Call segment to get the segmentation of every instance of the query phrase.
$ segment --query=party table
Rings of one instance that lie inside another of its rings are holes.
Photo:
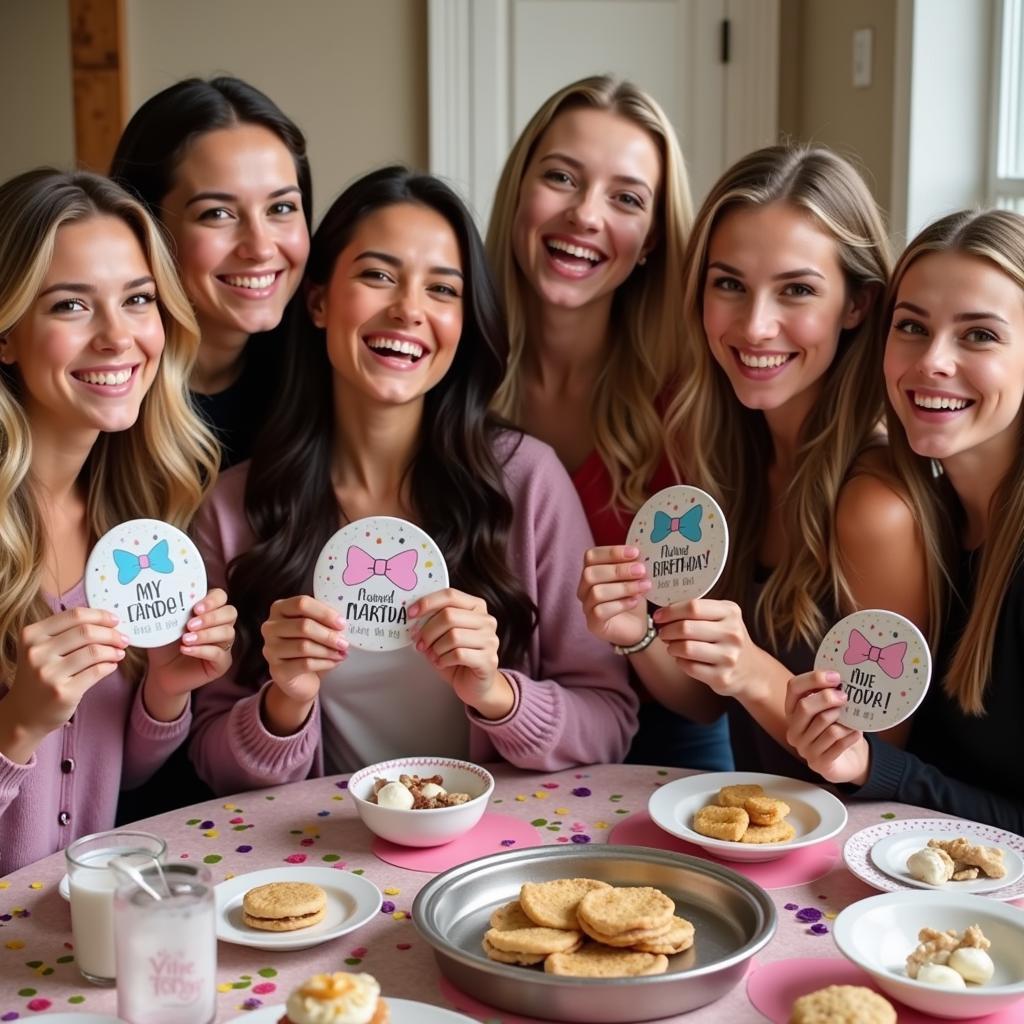
[[[527,773],[504,765],[491,767],[497,785],[475,842],[414,855],[381,846],[359,821],[344,776],[329,777],[215,800],[143,820],[138,826],[167,840],[169,858],[203,862],[217,881],[268,867],[306,864],[362,874],[383,892],[384,903],[376,917],[355,932],[304,951],[270,952],[221,943],[218,948],[218,1022],[231,1021],[258,1007],[284,1002],[290,989],[313,973],[349,969],[375,974],[385,995],[451,1007],[488,1024],[519,1024],[526,1019],[484,1006],[454,990],[439,975],[431,949],[419,938],[410,916],[415,895],[435,871],[461,859],[539,844],[619,843],[655,846],[700,855],[700,851],[662,832],[647,818],[646,805],[653,790],[690,772],[635,765],[595,766],[547,774]],[[667,1021],[743,1023],[782,1019],[794,993],[822,985],[867,979],[841,957],[831,938],[831,920],[846,906],[875,892],[846,869],[840,853],[844,839],[866,826],[893,819],[935,817],[935,813],[899,804],[851,803],[847,827],[837,839],[765,864],[729,865],[766,887],[778,912],[778,933],[753,963],[746,979],[719,1002]],[[56,854],[0,879],[0,1021],[27,1020],[55,1011],[116,1014],[116,991],[90,986],[78,973],[71,936],[69,907],[57,890],[65,869],[63,854]],[[900,1021],[914,1022],[925,1018],[901,1010]]]

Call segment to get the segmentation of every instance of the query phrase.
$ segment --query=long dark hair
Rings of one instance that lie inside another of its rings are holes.
[[[501,460],[513,451],[511,442],[501,457],[494,451],[499,432],[508,428],[487,410],[505,372],[508,344],[503,315],[478,232],[466,207],[449,187],[436,178],[395,166],[369,173],[345,190],[326,213],[312,240],[306,278],[314,285],[328,285],[337,258],[364,217],[384,207],[405,203],[424,205],[443,216],[456,235],[463,261],[463,329],[451,368],[425,397],[420,443],[406,474],[418,522],[437,540],[449,567],[452,585],[484,599],[500,625],[500,658],[506,666],[521,663],[536,622],[536,610],[507,561],[507,542],[514,512],[503,482]],[[333,424],[332,372],[323,330],[313,324],[302,302],[294,304],[280,390],[280,398],[251,462],[245,494],[245,511],[257,543],[229,566],[229,584],[239,615],[237,629],[242,641],[241,676],[255,679],[265,670],[259,631],[275,598],[302,593],[321,547],[339,526],[339,509],[330,479]]]
[[[174,185],[174,174],[190,142],[208,132],[241,124],[260,125],[275,134],[292,155],[295,164],[307,227],[312,227],[312,184],[305,137],[296,124],[264,93],[238,78],[223,76],[207,80],[191,78],[180,81],[149,98],[131,117],[120,138],[110,167],[110,177],[141,199],[157,218],[162,219],[162,202]]]

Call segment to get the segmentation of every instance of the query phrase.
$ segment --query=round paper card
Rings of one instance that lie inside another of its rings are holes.
[[[195,604],[207,593],[207,575],[199,551],[188,536],[173,526],[154,519],[138,519],[125,522],[106,533],[95,545],[86,563],[85,592],[89,607],[110,611],[119,617],[118,630],[128,636],[132,645],[145,648],[159,647],[176,641],[182,636]]]
[[[314,570],[314,597],[340,611],[347,623],[346,636],[353,647],[370,651],[394,650],[412,643],[406,608],[419,598],[449,586],[449,578],[443,555],[431,537],[416,525],[399,518],[382,516],[365,518],[348,524],[332,536],[321,552]]]
[[[716,583],[724,567],[728,550],[728,529],[722,509],[709,494],[695,487],[677,485],[660,491],[647,500],[633,519],[626,543],[639,548],[653,585],[646,595],[647,600],[661,606],[704,596]]]
[[[814,669],[838,672],[848,700],[838,719],[841,724],[866,732],[873,732],[894,726],[911,715],[923,699],[929,684],[931,672],[931,655],[924,637],[915,625],[901,615],[886,610],[863,610],[849,615],[833,626],[822,641],[815,659]]]

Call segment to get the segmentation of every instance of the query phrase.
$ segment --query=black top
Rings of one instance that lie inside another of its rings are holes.
[[[283,341],[272,335],[252,336],[246,347],[244,368],[236,381],[227,388],[214,394],[191,393],[194,404],[207,424],[211,427],[221,447],[221,470],[225,469],[250,457],[257,434],[265,422],[273,395],[273,382],[278,372],[278,347]]]
[[[746,710],[738,700],[729,700],[727,708],[730,738],[737,770],[766,772],[821,784],[821,778],[809,768],[805,762],[777,743]],[[771,648],[759,627],[754,611],[757,600],[769,577],[771,570],[760,565],[755,567],[755,577],[747,600],[744,605],[744,619],[752,641],[779,661],[794,675],[813,670],[816,649],[804,644],[780,650]],[[825,618],[829,628],[837,618],[826,610]]]
[[[1024,834],[1024,762],[1019,747],[1024,716],[1024,566],[1013,574],[998,620],[994,641],[991,676],[983,698],[985,715],[968,717],[945,691],[942,682],[956,642],[966,622],[980,560],[964,552],[956,581],[959,598],[955,598],[945,627],[931,686],[913,721],[906,752],[892,746],[870,734],[871,770],[866,784],[852,794],[858,798],[899,800]]]

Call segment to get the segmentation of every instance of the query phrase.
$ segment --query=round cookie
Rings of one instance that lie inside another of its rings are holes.
[[[587,935],[595,941],[611,947],[629,948],[634,947],[637,943],[650,942],[660,939],[670,931],[672,924],[671,920],[666,925],[651,929],[634,929],[614,934],[606,934],[594,928],[585,920],[581,919],[579,923],[580,929]]]
[[[583,878],[570,878],[541,883],[524,883],[521,888],[519,901],[524,912],[534,924],[547,927],[565,929],[578,929],[577,910],[580,901],[588,892],[598,889],[611,889],[607,882]]]
[[[523,912],[518,900],[495,909],[490,918],[492,926],[485,934],[484,941],[496,949],[506,953],[541,955],[575,950],[583,938],[579,930],[563,930],[536,926]]]
[[[897,1012],[884,997],[866,987],[847,985],[834,985],[800,997],[794,1003],[788,1024],[897,1024]]]
[[[670,925],[675,909],[674,901],[656,888],[640,886],[603,889],[594,890],[586,894],[580,902],[577,913],[579,920],[605,936],[616,936],[624,932],[661,929]]]
[[[742,807],[747,799],[757,796],[764,796],[764,788],[757,784],[739,784],[724,787],[719,790],[717,801],[718,805],[724,807]]]
[[[694,941],[695,930],[692,923],[681,917],[675,916],[670,927],[663,935],[653,939],[634,943],[632,947],[635,951],[658,954],[673,955],[683,952],[691,947]]]
[[[667,970],[668,960],[666,956],[625,950],[611,949],[595,944],[588,944],[575,953],[556,953],[546,958],[544,968],[546,973],[564,976],[611,978],[662,974]]]
[[[248,891],[243,898],[243,922],[250,927],[267,931],[292,931],[312,926],[323,919],[326,906],[326,895],[323,889],[314,884],[297,882],[275,882],[256,887]]]
[[[749,817],[743,807],[709,805],[698,810],[694,816],[693,829],[699,834],[719,840],[735,842],[741,840],[749,826]]]
[[[482,941],[482,947],[487,957],[495,962],[523,966],[532,966],[545,960],[547,954],[533,954],[509,952],[503,951],[492,945],[485,937]]]
[[[764,826],[750,825],[744,833],[740,841],[747,844],[766,844],[787,842],[793,839],[796,834],[794,827],[784,820],[775,824]]]
[[[790,807],[784,801],[767,796],[749,797],[742,806],[747,813],[751,824],[758,826],[766,826],[780,823],[790,811]]]

